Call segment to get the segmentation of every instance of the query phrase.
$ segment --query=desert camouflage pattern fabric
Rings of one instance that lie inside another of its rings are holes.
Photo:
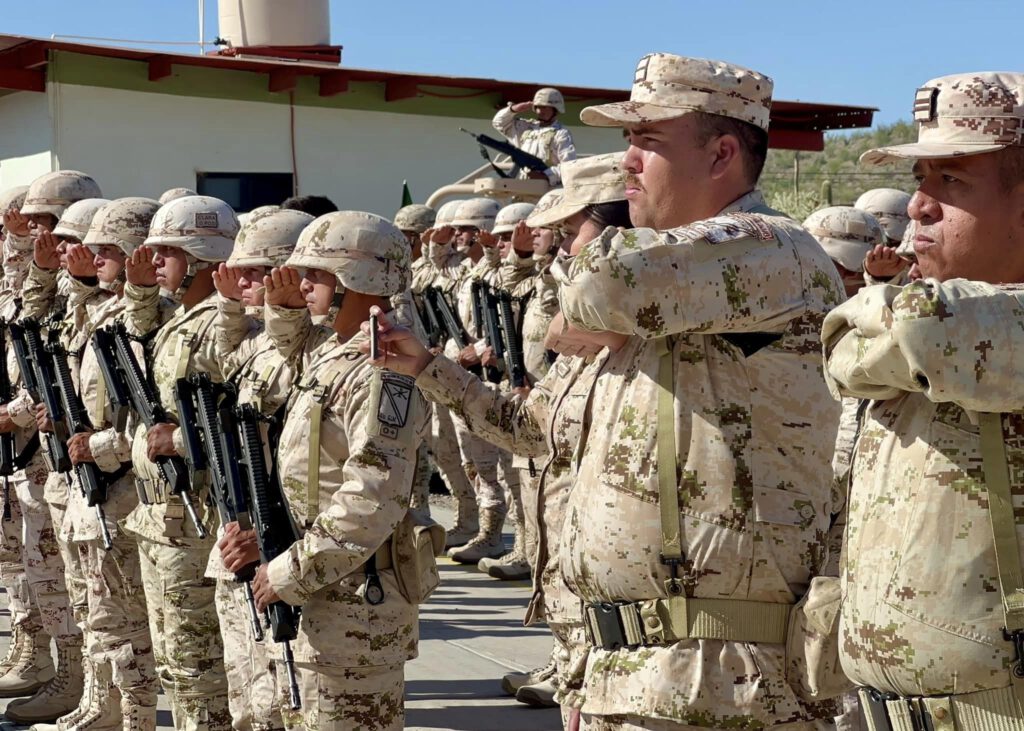
[[[541,266],[539,271],[532,278],[532,295],[526,303],[522,326],[524,357],[527,371],[533,383],[542,379],[550,367],[549,353],[544,344],[550,323],[559,310],[557,284],[551,276],[546,266]]]
[[[527,221],[531,227],[549,227],[557,225],[585,209],[588,205],[625,200],[625,188],[624,171],[621,165],[623,156],[621,152],[617,152],[587,157],[567,163],[562,167],[563,185],[562,195],[539,213],[536,209]]]
[[[585,108],[581,114],[581,121],[590,126],[615,126],[634,125],[674,118],[697,111],[734,118],[767,130],[773,90],[773,81],[763,74],[725,62],[685,57],[666,53],[650,53],[639,60],[634,76],[630,100]]]
[[[842,664],[852,681],[902,695],[938,695],[1007,687],[1010,682],[1009,668],[1015,656],[1013,644],[1002,639],[1004,621],[975,412],[1008,412],[1002,418],[1015,511],[1020,501],[1020,415],[1024,405],[1013,386],[1019,378],[1016,353],[1024,292],[1019,285],[999,286],[963,280],[920,280],[903,287],[869,286],[826,318],[822,334],[828,382],[835,395],[871,399],[854,456],[847,545],[843,570]],[[1024,535],[1018,518],[1018,544]]]
[[[497,112],[492,121],[492,127],[508,139],[510,143],[526,152],[539,158],[549,166],[544,172],[552,186],[558,185],[561,180],[559,169],[562,163],[576,159],[577,153],[571,132],[557,120],[548,125],[543,125],[537,120],[519,119],[509,105]],[[524,178],[529,171],[524,170],[519,173]]]
[[[357,349],[368,338],[361,333],[344,343],[334,334],[313,352],[293,395],[279,443],[278,456],[282,486],[295,524],[305,531],[303,537],[268,565],[268,579],[281,599],[303,609],[299,637],[293,644],[296,660],[346,668],[373,665],[400,664],[416,656],[418,637],[417,608],[400,595],[392,569],[380,570],[386,601],[374,607],[363,599],[364,563],[389,537],[408,510],[416,463],[416,453],[429,413],[422,405],[417,391],[408,392],[408,412],[393,424],[393,429],[375,427],[387,424],[386,403],[372,400],[373,382],[380,377]],[[318,398],[323,403],[319,445],[319,477],[312,492],[309,486],[311,412]]]
[[[867,191],[860,195],[853,206],[870,214],[878,220],[884,230],[887,241],[890,245],[896,245],[901,241],[910,221],[908,213],[908,208],[911,198],[910,194],[900,190],[889,188],[880,188]]]
[[[865,257],[874,247],[884,242],[884,231],[875,217],[869,213],[850,206],[830,206],[814,212],[804,221],[803,227],[816,238],[829,257],[851,272],[863,272]]]
[[[434,225],[437,213],[431,207],[420,204],[411,204],[400,209],[396,213],[393,221],[395,226],[402,231],[412,231],[418,234],[422,233]]]
[[[860,159],[862,164],[877,165],[905,159],[925,159],[944,158],[992,152],[1007,146],[1024,146],[1024,73],[979,72],[952,75],[929,80],[915,93],[913,115],[918,131],[918,142],[884,147],[865,152]]]
[[[236,236],[234,245],[227,263],[232,267],[275,267],[284,265],[295,246],[303,230],[316,219],[311,215],[300,211],[275,208],[269,208],[262,211],[258,209],[252,212]]]
[[[148,237],[144,243],[149,246],[168,246],[182,249],[200,261],[209,262],[225,261],[229,258],[240,226],[237,216],[231,207],[222,200],[209,196],[189,196],[175,199],[161,206],[153,217]]]
[[[77,239],[80,241],[84,238],[97,211],[111,201],[101,198],[91,198],[77,201],[68,207],[61,216],[53,231],[55,236]]]
[[[407,239],[393,224],[378,216],[362,212],[342,211],[327,214],[317,219],[305,229],[287,263],[293,267],[308,267],[333,272],[344,287],[363,293],[390,297],[408,288],[411,253]]]
[[[280,704],[285,707],[284,716],[285,728],[291,731],[402,731],[405,727],[404,698],[404,673],[402,664],[354,667],[335,667],[296,662],[302,708],[299,712],[288,709],[287,682],[283,669],[279,669]]]
[[[177,187],[166,190],[159,198],[158,201],[161,206],[179,198],[193,196],[197,195],[197,192],[187,187]]]
[[[25,215],[36,214],[50,214],[58,218],[74,202],[90,198],[101,198],[102,194],[96,181],[84,173],[72,170],[65,170],[45,174],[34,180],[30,185],[20,212]]]
[[[668,569],[660,562],[661,538],[657,414],[661,337],[666,337],[674,372],[677,461],[683,565],[680,576],[687,596],[742,599],[793,604],[805,593],[812,578],[825,572],[834,517],[831,464],[840,407],[828,401],[816,339],[825,314],[844,299],[836,270],[817,242],[794,222],[767,208],[758,192],[739,198],[717,217],[668,231],[610,229],[586,246],[574,260],[559,294],[564,317],[579,328],[620,332],[631,336],[622,348],[608,357],[591,393],[590,430],[566,510],[560,558],[563,576],[574,594],[586,603],[665,598]],[[835,715],[834,703],[812,706],[800,701],[787,681],[784,646],[688,639],[665,646],[589,651],[580,693],[583,713],[600,716],[629,714],[699,726],[721,727],[806,722]]]
[[[97,211],[81,243],[92,247],[94,254],[100,245],[116,245],[129,255],[142,245],[147,237],[152,219],[159,207],[159,203],[151,199],[139,197],[130,197],[113,200]]]

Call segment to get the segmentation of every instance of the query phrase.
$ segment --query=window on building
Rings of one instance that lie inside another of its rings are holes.
[[[289,173],[241,173],[219,172],[198,172],[197,177],[197,192],[201,195],[207,195],[219,198],[228,203],[237,213],[248,212],[262,205],[277,205],[294,194],[293,185],[293,175]]]

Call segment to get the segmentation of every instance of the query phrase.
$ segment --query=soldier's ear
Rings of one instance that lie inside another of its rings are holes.
[[[743,175],[743,157],[740,143],[737,137],[731,134],[722,134],[708,141],[708,152],[711,159],[711,166],[710,175],[712,179],[721,179],[728,175],[733,175],[735,170],[739,170]]]

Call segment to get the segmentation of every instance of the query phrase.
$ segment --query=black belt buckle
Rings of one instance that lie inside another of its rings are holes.
[[[594,638],[595,643],[599,642],[603,650],[616,651],[626,646],[626,637],[618,610],[618,604],[606,602],[589,605],[592,615],[599,636]]]

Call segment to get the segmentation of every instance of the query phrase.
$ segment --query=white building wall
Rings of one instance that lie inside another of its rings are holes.
[[[52,170],[51,146],[52,140],[52,126],[47,94],[31,92],[14,92],[0,97],[0,123],[2,127],[0,134],[0,190],[30,183],[32,179]]]
[[[61,84],[58,89],[57,156],[61,167],[88,171],[99,183],[106,197],[145,195],[155,197],[169,187],[196,185],[196,172],[290,172],[292,168],[289,107],[285,105],[144,93],[114,89]],[[474,141],[457,130],[462,127],[480,132],[491,131],[483,120],[297,106],[295,110],[296,154],[300,194],[327,194],[343,209],[364,210],[390,216],[399,205],[403,179],[408,181],[415,200],[423,201],[438,187],[462,177],[483,163]],[[580,152],[601,152],[623,148],[616,130],[574,128]]]

